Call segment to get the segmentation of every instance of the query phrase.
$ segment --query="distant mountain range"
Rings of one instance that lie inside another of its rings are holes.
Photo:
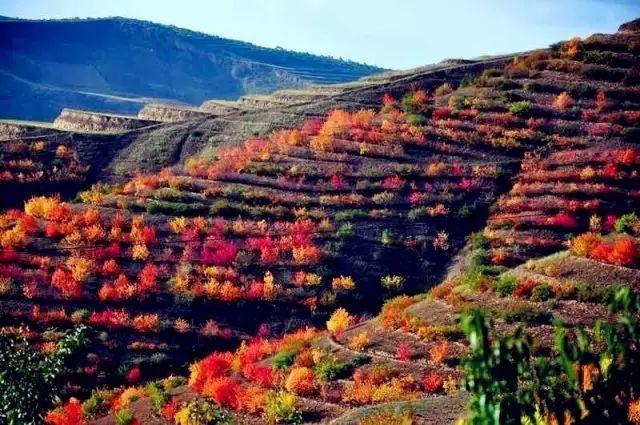
[[[303,87],[311,83],[334,83],[351,81],[383,70],[381,68],[333,58],[264,47],[174,27],[125,18],[42,20],[28,20],[0,17],[0,117],[35,120],[51,120],[65,107],[134,114],[148,101],[179,102],[197,105],[210,98],[233,99],[245,94],[270,92],[279,89]]]

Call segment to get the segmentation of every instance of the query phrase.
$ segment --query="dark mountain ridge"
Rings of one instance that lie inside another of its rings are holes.
[[[135,114],[146,101],[158,100],[197,105],[210,98],[233,99],[248,93],[264,93],[286,88],[300,88],[312,83],[335,83],[349,81],[380,71],[377,67],[327,57],[269,48],[151,22],[116,17],[95,19],[29,20],[0,18],[0,116],[36,120],[52,120],[63,107],[109,111],[114,113]]]

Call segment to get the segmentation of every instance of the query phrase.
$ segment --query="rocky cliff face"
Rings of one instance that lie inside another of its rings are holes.
[[[147,104],[138,114],[138,118],[145,120],[150,120],[166,122],[175,122],[201,118],[212,115],[209,111],[201,110],[194,108],[185,107],[177,105],[163,104]]]
[[[6,122],[0,121],[0,140],[10,140],[25,137],[32,137],[49,134],[56,131],[49,126],[45,126],[31,125],[19,123],[15,123],[8,121]]]
[[[65,108],[55,120],[53,125],[56,129],[63,130],[81,132],[121,132],[136,129],[153,125],[159,122],[155,120],[145,119],[139,119],[134,117],[104,114],[86,111],[81,111]]]

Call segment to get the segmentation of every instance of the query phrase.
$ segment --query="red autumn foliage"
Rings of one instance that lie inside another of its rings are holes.
[[[203,395],[211,397],[216,403],[223,407],[234,409],[238,409],[239,405],[239,397],[242,389],[240,382],[236,379],[228,377],[222,377],[207,381],[204,386],[202,392]]]
[[[157,281],[158,273],[158,267],[151,263],[147,263],[140,272],[138,280],[137,291],[140,296],[144,297],[159,290]]]
[[[384,93],[383,97],[382,98],[382,103],[385,107],[394,105],[396,102],[396,100],[388,93]]]
[[[109,259],[104,262],[102,268],[102,275],[105,276],[113,276],[117,275],[120,271],[120,268],[117,262],[113,259]]]
[[[385,178],[382,182],[382,186],[384,189],[391,190],[397,190],[403,188],[405,184],[406,183],[404,179],[403,179],[398,176],[392,176]]]
[[[269,367],[263,366],[258,366],[254,364],[247,364],[242,370],[243,376],[247,379],[255,383],[264,388],[270,388],[274,385],[275,381],[275,377],[273,369]]]
[[[172,400],[167,403],[162,407],[161,412],[162,417],[169,421],[174,421],[174,418],[176,414],[179,410],[180,408],[180,404],[176,401]]]
[[[603,172],[603,176],[607,177],[608,178],[614,178],[616,177],[618,173],[618,169],[615,164],[609,163],[604,167]]]
[[[552,217],[549,224],[559,227],[569,229],[574,228],[578,226],[577,220],[572,216],[566,213],[559,213]]]
[[[232,367],[232,353],[215,353],[206,357],[202,360],[194,365],[191,370],[191,376],[189,382],[189,386],[196,391],[202,392],[203,387],[207,381],[221,377],[226,372]]]
[[[335,175],[331,177],[330,181],[331,187],[337,190],[346,188],[347,187],[347,183],[345,179],[340,175]]]
[[[630,237],[623,237],[625,238],[620,238],[614,241],[612,249],[608,259],[613,264],[629,267],[637,266],[638,260],[638,246],[636,240]]]
[[[45,227],[45,236],[48,238],[55,238],[59,236],[60,236],[60,232],[58,223],[54,222],[48,222]]]
[[[126,378],[127,382],[131,383],[135,383],[141,380],[142,375],[141,371],[139,367],[135,367],[131,369],[127,372]]]
[[[73,398],[62,406],[54,410],[48,412],[44,419],[47,424],[54,425],[81,425],[85,423],[85,420],[82,405],[77,399]]]
[[[517,286],[513,292],[513,296],[517,298],[529,298],[532,294],[533,291],[538,284],[538,283],[532,280],[528,279],[524,279],[519,281]]]
[[[58,267],[54,272],[52,276],[51,282],[51,286],[60,290],[64,298],[78,298],[82,293],[82,283],[74,279],[71,273],[64,270]]]
[[[113,329],[123,328],[129,326],[130,322],[130,316],[126,311],[122,310],[117,310],[107,309],[101,312],[92,312],[88,320],[89,324],[106,327]]]
[[[408,361],[410,360],[412,355],[412,351],[410,345],[407,343],[402,342],[398,344],[396,351],[396,358],[402,361]]]
[[[638,261],[640,257],[640,251],[637,243],[634,238],[627,236],[625,237],[619,237],[610,242],[602,241],[591,249],[591,251],[587,253],[587,256],[595,260],[604,262],[620,266],[630,267],[634,267],[638,265]]]
[[[425,391],[432,394],[440,392],[443,388],[444,382],[443,378],[435,372],[432,372],[425,375],[422,381],[423,387]]]
[[[432,113],[432,118],[435,120],[439,120],[446,119],[450,117],[452,112],[451,108],[445,107],[441,107],[439,108],[435,108]]]
[[[231,264],[236,258],[238,249],[234,242],[230,241],[209,241],[204,246],[201,253],[201,259],[206,264],[211,264],[219,266],[226,266]]]
[[[322,127],[324,123],[323,120],[319,119],[309,119],[304,122],[301,128],[302,132],[303,132],[308,135],[313,136],[317,135]]]

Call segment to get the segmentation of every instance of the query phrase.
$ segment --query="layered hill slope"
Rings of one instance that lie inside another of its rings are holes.
[[[153,386],[99,392],[85,406],[96,423],[111,423],[117,411],[149,422],[170,423],[215,403],[248,424],[302,419],[306,422],[365,423],[452,423],[462,412],[466,394],[457,391],[460,358],[468,350],[457,319],[461,310],[482,307],[496,320],[498,335],[524,323],[542,350],[549,347],[553,333],[551,318],[561,316],[570,327],[609,317],[603,305],[619,283],[637,290],[640,222],[631,214],[638,209],[640,75],[637,71],[640,36],[636,23],[623,26],[619,33],[560,43],[548,50],[478,62],[446,64],[425,71],[374,78],[308,101],[275,107],[255,106],[217,118],[204,117],[126,133],[131,139],[118,155],[150,154],[142,138],[162,134],[173,144],[176,165],[157,173],[138,174],[117,184],[93,186],[72,204],[40,197],[0,216],[2,325],[16,333],[18,323],[30,324],[29,338],[46,351],[61,334],[44,331],[53,324],[63,329],[82,322],[92,326],[91,342],[70,381],[76,394],[85,394],[93,385],[136,383],[174,372],[186,374],[185,364],[192,361],[187,386],[178,378]],[[260,134],[238,143],[245,117],[266,117]],[[43,159],[43,167],[56,171],[62,157]],[[22,141],[18,153],[41,148]],[[571,245],[571,252],[536,260]],[[268,132],[288,122],[301,126]],[[309,330],[307,324],[329,330]],[[19,166],[18,157],[7,168]]]
[[[0,122],[0,140],[31,143],[44,135],[51,146],[64,145],[77,154],[77,160],[90,171],[74,189],[95,181],[98,176],[103,181],[117,180],[121,176],[140,171],[153,172],[170,165],[183,163],[189,156],[205,151],[214,155],[218,146],[241,145],[247,137],[268,135],[270,131],[299,124],[310,117],[320,117],[337,107],[353,110],[363,107],[377,107],[383,94],[390,93],[400,96],[415,87],[433,89],[447,81],[454,85],[464,79],[494,66],[502,66],[513,59],[513,55],[476,61],[450,61],[409,71],[389,73],[344,84],[310,86],[304,90],[275,92],[272,96],[247,96],[235,101],[209,100],[198,108],[161,104],[148,104],[135,116],[121,117],[108,114],[84,111],[63,110],[53,123],[14,121]],[[10,187],[21,187],[14,198],[1,200],[3,205],[18,206],[31,195],[54,193],[63,189],[60,185],[46,177],[47,173],[35,177],[27,175],[20,176],[21,169],[9,167],[6,171],[10,171],[0,185]],[[11,154],[12,159],[26,159],[27,151]],[[93,146],[87,143],[94,139],[101,141]]]
[[[284,88],[301,88],[310,83],[334,83],[348,81],[380,71],[377,67],[279,49],[268,49],[245,43],[172,27],[124,18],[36,21],[13,19],[0,20],[0,83],[1,90],[0,116],[36,120],[52,120],[63,107],[99,110],[115,113],[134,114],[150,99],[162,99],[191,104],[199,104],[209,98],[234,99],[246,93],[264,93]]]

